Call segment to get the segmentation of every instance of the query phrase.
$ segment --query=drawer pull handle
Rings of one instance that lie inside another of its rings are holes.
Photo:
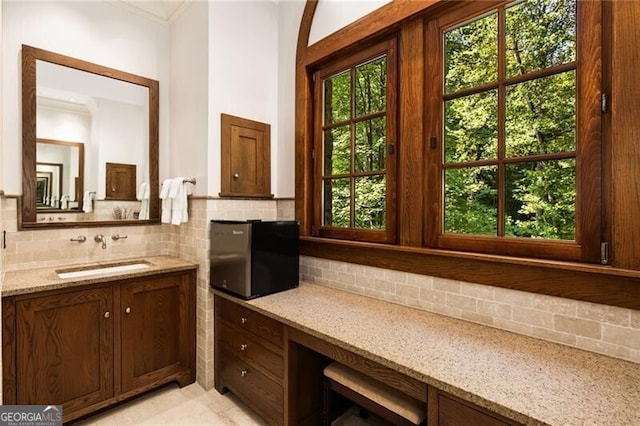
[[[131,308],[129,307],[128,307],[125,309],[125,313],[128,314],[132,313],[131,312]]]
[[[248,371],[246,370],[242,370],[241,373],[241,377],[245,377],[247,375]]]
[[[246,324],[248,322],[248,318],[246,317],[242,317],[241,320],[241,324]]]
[[[104,318],[108,318],[106,319],[110,318],[110,312],[108,311],[107,310],[104,314]]]
[[[248,345],[246,344],[241,344],[240,349],[241,351],[245,351],[247,349]]]

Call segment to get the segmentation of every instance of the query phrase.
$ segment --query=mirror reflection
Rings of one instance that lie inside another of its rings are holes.
[[[153,80],[35,48],[23,45],[23,194],[22,227],[54,225],[61,226],[97,222],[103,223],[123,219],[112,214],[117,210],[126,209],[134,213],[125,219],[133,220],[140,218],[135,213],[141,210],[141,202],[134,194],[146,183],[149,187],[149,216],[141,219],[157,222],[159,218],[159,203],[153,199],[158,196],[158,82]],[[53,211],[66,214],[62,217],[49,215]],[[48,224],[54,218],[66,223]]]
[[[36,204],[38,211],[48,210],[61,210],[61,212],[77,212],[81,209],[84,175],[84,144],[75,142],[38,139],[36,151]]]

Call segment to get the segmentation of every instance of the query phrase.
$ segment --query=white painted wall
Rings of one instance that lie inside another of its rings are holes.
[[[92,144],[97,155],[97,172],[90,175],[85,186],[85,191],[96,191],[96,199],[100,200],[106,197],[106,163],[136,164],[136,189],[143,181],[148,182],[148,170],[147,166],[148,150],[147,145],[140,141],[148,141],[147,108],[130,104],[101,99],[93,117],[92,136]]]
[[[166,178],[180,176],[197,179],[197,184],[190,187],[194,195],[204,195],[215,194],[209,190],[208,173],[219,173],[219,169],[208,171],[209,135],[210,126],[208,114],[209,102],[209,70],[208,63],[209,51],[208,10],[210,5],[206,2],[191,2],[180,14],[171,21],[171,39],[170,46],[171,66],[170,89],[171,102],[170,107],[170,152],[168,158],[168,175],[161,175],[161,181]]]
[[[301,19],[305,4],[305,1],[281,1],[279,5],[278,26],[279,31],[278,36],[278,127],[277,177],[275,193],[280,197],[294,197],[295,193],[295,76],[297,41]]]
[[[317,5],[309,36],[309,46],[340,29],[357,20],[392,0],[320,0]]]
[[[271,191],[275,192],[279,174],[283,172],[282,167],[292,173],[294,165],[280,165],[275,162],[279,154],[278,101],[278,3],[269,1],[214,1],[209,4],[209,73],[208,110],[209,134],[208,171],[209,193],[216,196],[221,189],[220,160],[221,139],[220,132],[220,114],[225,113],[270,124],[271,128],[271,178]]]
[[[92,1],[88,2],[19,1],[3,0],[2,5],[2,113],[3,117],[2,140],[2,177],[6,191],[11,194],[21,194],[21,144],[20,53],[22,44],[30,45],[158,80],[160,84],[160,134],[161,176],[169,151],[169,121],[168,117],[169,93],[169,25],[134,14],[113,2]]]

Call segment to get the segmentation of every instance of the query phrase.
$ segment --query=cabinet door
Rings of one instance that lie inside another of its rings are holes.
[[[174,275],[157,278],[143,279],[124,284],[121,288],[122,344],[122,391],[126,392],[143,386],[165,382],[172,378],[186,384],[190,381],[177,376],[190,374],[190,355],[194,345],[191,341],[190,332],[195,326],[192,322],[191,303],[193,290],[188,275]]]
[[[16,352],[17,404],[62,404],[65,417],[73,411],[109,398],[113,396],[114,337],[113,312],[113,287],[109,286],[24,300],[16,302]]]

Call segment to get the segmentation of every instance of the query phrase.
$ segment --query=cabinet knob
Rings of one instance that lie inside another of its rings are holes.
[[[234,179],[237,179],[241,176],[237,173],[234,173],[233,176]]]
[[[241,377],[245,377],[247,375],[248,371],[246,370],[242,370],[240,374],[241,374]]]
[[[246,324],[248,322],[248,318],[246,317],[242,317],[241,320],[241,324]]]
[[[107,310],[104,314],[104,318],[110,318],[110,312],[108,311]]]
[[[129,307],[128,307],[125,309],[125,313],[128,314],[132,313],[131,312],[131,308]]]
[[[241,344],[240,349],[241,351],[245,351],[247,349],[248,345],[246,344]]]

